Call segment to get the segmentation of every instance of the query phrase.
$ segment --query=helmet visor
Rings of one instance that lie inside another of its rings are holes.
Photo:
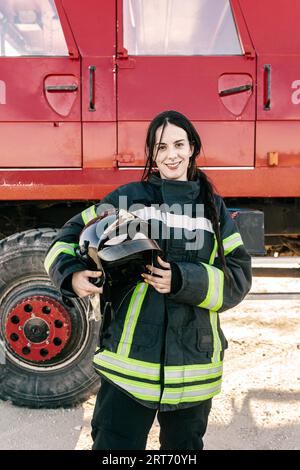
[[[138,253],[151,250],[159,251],[160,253],[161,249],[155,240],[139,238],[131,240],[128,240],[120,244],[111,246],[105,246],[98,252],[98,256],[104,261],[108,262],[112,262],[117,261],[132,255]]]

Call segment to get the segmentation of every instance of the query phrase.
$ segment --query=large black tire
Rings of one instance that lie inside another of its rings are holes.
[[[18,233],[0,241],[0,398],[11,401],[16,405],[34,408],[44,408],[69,407],[84,401],[99,388],[99,379],[92,367],[92,356],[96,347],[98,324],[87,318],[87,303],[80,299],[75,299],[67,306],[47,275],[43,265],[47,249],[56,234],[54,229],[40,229]]]

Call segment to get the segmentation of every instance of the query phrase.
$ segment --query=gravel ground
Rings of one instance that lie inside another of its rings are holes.
[[[300,449],[300,411],[299,407],[300,391],[300,301],[291,300],[253,301],[245,300],[237,307],[223,314],[221,319],[224,331],[229,341],[229,347],[225,360],[223,389],[221,394],[214,398],[205,443],[206,450],[221,449],[241,450],[266,449]],[[75,409],[43,410],[33,410],[17,407],[8,402],[0,401],[1,422],[0,427],[0,450],[34,449],[91,449],[90,424],[95,398],[93,395],[88,401]],[[279,279],[255,278],[252,291],[264,292],[269,291],[300,292],[300,279]],[[158,439],[159,427],[156,421],[149,435],[147,449],[159,449]]]

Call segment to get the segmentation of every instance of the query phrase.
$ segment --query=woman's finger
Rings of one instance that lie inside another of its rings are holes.
[[[102,276],[102,271],[93,271],[87,270],[82,272],[88,277],[97,278]]]
[[[154,278],[150,276],[147,276],[148,278],[147,280],[146,276],[147,275],[143,275],[145,282],[150,285],[156,290],[160,293],[170,293],[171,291],[171,284],[170,280],[164,282],[164,280],[162,279],[158,280],[158,278]]]
[[[151,275],[144,273],[143,272],[142,277],[151,283],[151,285],[168,285],[170,282],[170,277],[154,277]]]
[[[171,269],[171,267],[170,263],[163,261],[158,255],[157,259],[159,263],[163,268],[167,269]]]
[[[166,286],[163,286],[159,285],[157,286],[153,286],[155,290],[159,291],[158,292],[163,294],[170,293],[170,288]]]
[[[89,281],[89,277],[94,277],[92,278],[98,277],[102,274],[101,271],[96,271],[84,270],[86,271],[75,272],[72,277],[72,286],[75,293],[80,297],[85,297],[89,295],[95,294],[99,294],[102,292],[102,288],[97,287]]]
[[[151,271],[151,273],[157,275],[155,276],[164,277],[169,277],[171,274],[171,270],[168,270],[157,268],[153,266],[148,265],[146,266],[149,271]]]
[[[92,285],[91,285],[92,287],[91,288],[73,287],[74,292],[80,297],[85,297],[94,294],[101,294],[103,291],[102,287],[98,288]]]
[[[164,275],[165,271],[159,268],[153,267],[155,266],[147,265],[146,266],[146,267],[151,273],[161,277]]]

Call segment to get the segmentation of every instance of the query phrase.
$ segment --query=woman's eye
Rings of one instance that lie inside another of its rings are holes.
[[[158,147],[158,149],[159,151],[167,149],[166,148],[166,147],[162,145]]]

